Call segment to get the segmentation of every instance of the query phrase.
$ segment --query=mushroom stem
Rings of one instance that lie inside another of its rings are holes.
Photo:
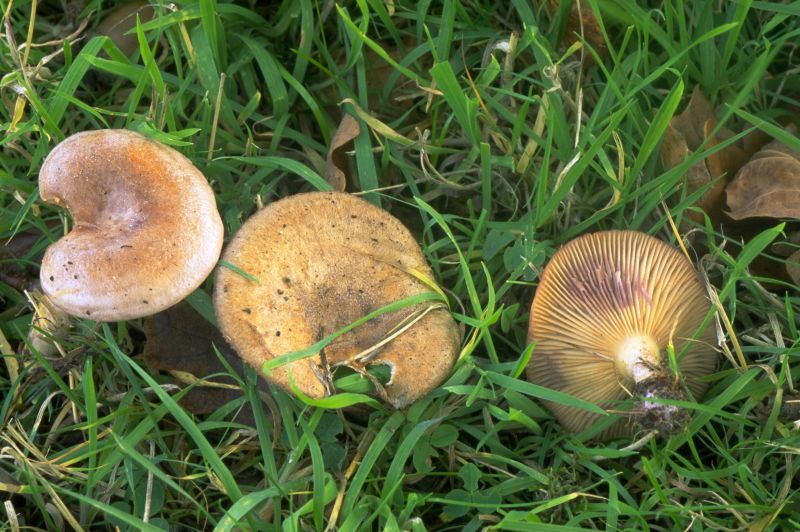
[[[636,385],[652,377],[654,373],[662,366],[662,357],[657,343],[651,335],[641,334],[628,337],[622,343],[619,348],[616,359],[621,366],[623,374],[631,377]]]
[[[687,396],[680,386],[679,380],[670,370],[665,362],[655,339],[648,335],[636,335],[626,338],[620,346],[617,359],[622,366],[625,374],[630,376],[634,381],[633,393],[635,400],[632,421],[637,428],[647,431],[656,430],[666,436],[675,433],[688,422],[689,415],[683,408],[673,405],[652,401],[653,398],[672,400],[686,400]]]

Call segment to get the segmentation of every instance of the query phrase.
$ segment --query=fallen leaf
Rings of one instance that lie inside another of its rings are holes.
[[[145,0],[136,0],[122,5],[111,10],[98,25],[94,32],[95,34],[108,36],[124,55],[130,57],[139,47],[138,37],[135,31],[137,19],[142,23],[152,20],[155,15],[155,9]]]
[[[742,147],[749,158],[759,151],[767,144],[772,141],[772,138],[763,131],[759,129],[754,129],[742,139]]]
[[[753,155],[752,160],[771,157],[777,157],[788,156],[792,158],[800,160],[800,155],[797,151],[793,150],[787,145],[778,141],[772,141],[772,142],[765,144],[760,151]]]
[[[672,168],[680,164],[691,155],[685,139],[680,132],[671,126],[668,126],[663,139],[661,152],[663,165],[668,168]],[[684,179],[687,186],[687,194],[690,194],[711,181],[711,176],[704,161],[700,161],[690,167],[684,175]]]
[[[347,151],[353,149],[353,141],[360,133],[360,127],[355,118],[348,114],[344,114],[331,142],[326,161],[324,177],[327,182],[332,186],[334,190],[341,192],[345,192],[347,181]]]
[[[672,119],[665,132],[661,147],[661,156],[664,167],[670,169],[679,165],[702,145],[705,135],[707,122],[715,120],[713,110],[709,102],[696,87],[684,111]],[[690,167],[684,175],[685,193],[689,195],[712,182],[713,178],[705,161],[700,161]],[[713,219],[716,224],[721,208],[721,199],[726,183],[722,182],[714,185],[695,204]],[[687,211],[685,216],[696,223],[703,223],[703,214],[692,211]]]
[[[690,195],[701,189],[706,190],[694,205],[704,212],[686,211],[686,219],[701,225],[707,215],[714,227],[733,239],[746,242],[768,226],[774,218],[800,218],[800,209],[797,205],[800,198],[800,162],[797,154],[783,144],[769,141],[769,137],[759,129],[755,129],[733,143],[728,141],[737,134],[727,128],[719,127],[712,106],[696,86],[684,111],[673,118],[668,126],[661,144],[662,164],[668,169],[680,165],[698,149],[710,150],[724,142],[726,146],[711,153],[701,161],[690,167],[684,174],[685,194]],[[787,263],[783,258],[778,260],[762,255],[753,260],[750,267],[752,273],[764,279],[763,283],[768,289],[777,288],[784,285],[771,283],[767,279],[783,282],[798,281],[800,270],[792,266],[800,257],[796,256]],[[681,229],[689,229],[685,223]]]
[[[672,119],[665,133],[661,146],[661,158],[665,168],[675,168],[704,144],[707,150],[733,137],[736,133],[726,128],[718,128],[713,108],[696,86],[689,101],[683,112]],[[702,188],[711,185],[694,204],[709,216],[713,225],[718,226],[723,219],[726,187],[736,173],[747,160],[749,156],[741,140],[730,144],[695,164],[687,170],[684,176],[685,190],[688,196]],[[686,217],[698,224],[703,224],[704,218],[702,213],[687,210]]]
[[[800,219],[800,161],[795,153],[787,146],[777,141],[773,141],[767,145],[742,167],[734,179],[727,188],[728,215],[735,220],[741,220],[747,218],[789,218]]]
[[[702,179],[693,180],[690,178],[687,182],[687,191],[690,193],[710,182],[714,183],[698,201],[696,205],[709,215],[715,226],[720,222],[722,213],[725,207],[725,190],[731,180],[736,173],[747,160],[747,154],[734,142],[711,154],[699,164],[704,164],[706,171]],[[718,129],[716,135],[712,135],[717,123],[715,118],[707,119],[704,125],[704,136],[709,140],[706,149],[710,149],[720,143],[734,136],[733,132],[725,128]],[[701,218],[695,221],[702,222]]]
[[[707,168],[711,177],[714,178],[724,175],[728,175],[729,181],[748,160],[752,154],[748,154],[738,143],[732,143],[717,151],[710,154],[705,160]],[[709,139],[707,149],[712,148],[736,135],[736,134],[727,128],[720,128],[715,135],[711,135],[717,126],[717,122],[715,118],[711,118],[706,121],[704,125],[704,137]]]
[[[570,0],[571,6],[567,18],[565,30],[561,42],[562,46],[569,47],[575,43],[584,41],[594,49],[601,58],[607,56],[607,48],[600,23],[595,13],[587,3],[574,0]],[[556,16],[564,0],[549,0],[544,4],[551,18]],[[593,56],[586,54],[583,61],[590,65],[593,61]]]
[[[800,250],[797,250],[787,258],[786,267],[787,272],[789,276],[795,284],[800,284]]]
[[[669,125],[682,135],[686,142],[687,147],[691,152],[695,152],[702,144],[705,139],[706,131],[706,122],[709,120],[716,120],[714,110],[710,103],[701,92],[699,86],[695,86],[687,106],[682,113],[676,116],[671,121]]]
[[[146,341],[143,355],[145,363],[150,369],[169,372],[177,383],[185,385],[215,374],[228,372],[214,350],[216,348],[235,372],[243,375],[245,371],[243,362],[228,345],[219,331],[198,313],[188,303],[184,302],[145,319],[144,326]],[[182,398],[181,405],[187,410],[196,414],[208,414],[241,396],[242,392],[233,378],[225,375],[219,375],[197,385]],[[252,412],[248,406],[240,412],[235,420],[241,423],[254,425]],[[258,379],[259,387],[267,387],[262,379]]]

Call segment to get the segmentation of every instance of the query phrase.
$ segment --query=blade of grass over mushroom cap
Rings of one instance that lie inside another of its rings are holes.
[[[267,376],[275,369],[295,361],[319,355],[322,350],[336,339],[375,318],[384,314],[414,306],[427,301],[446,301],[441,293],[429,292],[414,295],[389,304],[370,313],[329,335],[312,345],[302,350],[290,352],[267,361],[262,365],[262,369]]]
[[[377,409],[381,409],[383,405],[375,399],[363,393],[344,392],[340,392],[328,397],[320,399],[316,399],[305,394],[301,388],[296,385],[290,369],[288,373],[288,379],[291,391],[304,403],[310,406],[326,409],[341,409],[360,404],[365,404]]]

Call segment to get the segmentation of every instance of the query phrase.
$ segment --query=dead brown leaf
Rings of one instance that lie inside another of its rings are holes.
[[[752,154],[748,154],[738,143],[733,143],[726,146],[720,150],[710,154],[705,161],[711,178],[726,175],[731,179],[740,168],[745,164]],[[734,136],[734,132],[727,128],[721,128],[713,135],[714,130],[717,126],[717,122],[715,118],[711,118],[704,123],[704,137],[709,139],[707,148],[712,148]]]
[[[108,12],[94,31],[97,35],[107,35],[123,53],[129,57],[140,47],[136,33],[130,31],[136,28],[137,18],[142,24],[151,20],[155,17],[155,9],[145,0],[136,0],[122,5]]]
[[[607,49],[601,26],[594,12],[588,2],[581,2],[574,0],[568,0],[572,3],[567,19],[565,32],[561,44],[566,47],[583,40],[587,43],[597,52],[600,57],[605,57]],[[552,18],[558,11],[563,0],[548,0],[545,7]],[[585,62],[590,62],[592,57],[587,54]]]
[[[736,133],[726,128],[717,128],[717,122],[713,107],[696,86],[683,112],[672,119],[665,133],[661,148],[662,162],[666,168],[673,168],[681,163],[705,143],[705,149],[709,149],[733,137]],[[749,155],[742,140],[728,145],[689,168],[684,176],[686,195],[692,194],[704,187],[711,185],[695,204],[707,214],[715,226],[722,222],[726,188],[731,179],[747,160]],[[703,214],[689,211],[686,217],[697,223],[703,223]]]
[[[696,87],[689,102],[683,112],[672,119],[666,130],[661,146],[661,156],[663,165],[669,170],[680,164],[702,145],[705,138],[706,124],[709,120],[715,120],[713,109],[708,101]],[[691,194],[714,180],[705,161],[699,161],[688,169],[683,177],[687,196]],[[715,223],[721,208],[721,199],[726,183],[722,182],[713,186],[697,201],[696,205],[709,215]],[[686,216],[696,223],[703,223],[703,218],[702,214],[688,210]]]
[[[702,144],[706,137],[706,123],[710,120],[716,120],[714,110],[710,103],[702,93],[697,85],[693,91],[688,104],[682,113],[676,116],[671,120],[670,125],[682,135],[686,142],[687,148],[692,152],[696,151]]]
[[[188,303],[184,302],[145,319],[144,326],[146,341],[143,357],[149,369],[170,372],[178,384],[187,384],[218,373],[226,373],[225,367],[212,348],[216,346],[228,364],[240,375],[244,374],[244,364],[228,345],[218,330],[193,309]],[[233,378],[226,376],[216,376],[196,386],[183,397],[181,405],[194,414],[209,414],[242,395]],[[236,421],[247,424],[254,424],[251,410],[247,408],[240,412]],[[264,386],[263,379],[259,379],[259,386]]]
[[[798,250],[788,257],[786,264],[786,269],[789,276],[795,284],[800,284],[800,250]]]
[[[663,139],[661,149],[662,162],[666,168],[672,168],[680,164],[691,155],[685,138],[678,130],[670,125],[668,126]],[[712,178],[704,161],[700,161],[689,168],[683,176],[687,194],[690,194],[710,182]],[[710,208],[717,202],[716,194],[709,191],[696,204],[705,211],[714,210]],[[691,211],[686,214],[697,222],[702,222],[702,217]],[[708,205],[705,200],[710,195]],[[725,183],[721,183],[724,190]]]
[[[326,161],[324,178],[332,186],[335,191],[345,192],[348,177],[346,172],[347,166],[347,151],[353,149],[353,141],[360,133],[360,127],[355,118],[348,114],[344,114],[331,142]]]
[[[710,154],[687,170],[684,176],[685,194],[692,194],[703,188],[704,192],[694,205],[706,213],[688,211],[685,218],[701,225],[707,214],[713,226],[734,240],[747,241],[771,224],[774,218],[800,218],[800,162],[798,155],[784,144],[770,140],[761,130],[756,129],[734,142],[729,141],[737,133],[718,125],[712,106],[696,86],[684,111],[673,118],[665,133],[661,147],[662,162],[667,169],[677,167],[702,146],[705,151],[726,142],[726,146]],[[763,278],[786,282],[800,280],[800,252],[786,261],[759,256],[750,264],[751,272]],[[764,282],[771,290],[772,284]]]
[[[800,219],[800,161],[795,153],[787,146],[777,141],[768,144],[745,165],[741,169],[727,188],[728,215],[735,220],[750,218],[787,218]]]

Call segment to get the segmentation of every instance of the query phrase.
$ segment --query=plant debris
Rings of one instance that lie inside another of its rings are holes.
[[[331,185],[335,191],[345,192],[348,178],[347,150],[348,151],[353,149],[353,141],[360,133],[360,126],[354,117],[348,114],[343,114],[342,118],[331,142],[331,145],[327,155],[326,161],[324,178]]]
[[[233,377],[222,375],[228,372],[216,351],[236,373],[243,375],[245,371],[244,364],[228,345],[218,330],[197,312],[185,301],[166,310],[144,319],[144,329],[146,340],[143,356],[146,365],[152,370],[169,372],[177,383],[184,385],[199,380],[204,380],[193,388],[181,399],[180,404],[193,414],[209,414],[243,395]],[[254,426],[253,414],[248,406],[239,412],[236,421]],[[259,379],[259,387],[267,389],[263,379]]]

